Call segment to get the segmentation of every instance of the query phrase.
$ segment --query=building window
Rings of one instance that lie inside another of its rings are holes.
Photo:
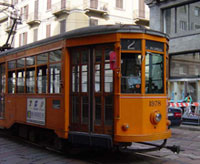
[[[98,8],[98,0],[90,0],[90,7],[96,9]]]
[[[183,5],[166,9],[163,10],[163,31],[169,34],[180,33],[184,31],[193,31],[200,30],[200,18],[199,20],[200,12],[200,2],[194,2],[192,3]]]
[[[51,0],[47,0],[47,10],[50,10],[51,8]]]
[[[123,0],[116,0],[116,8],[124,9],[123,8]]]
[[[139,17],[141,18],[145,18],[145,5],[144,0],[140,0],[139,3]]]
[[[27,20],[28,18],[28,12],[29,6],[27,5],[21,8],[21,12],[22,20]]]
[[[15,5],[18,3],[18,0],[12,0],[12,4]]]
[[[34,29],[33,32],[33,40],[34,42],[38,40],[38,29]]]
[[[173,55],[171,55],[170,60],[170,78],[177,78],[182,77],[186,78],[199,77],[200,75],[200,53],[198,52],[194,52],[192,53],[188,53]]]
[[[34,19],[36,19],[37,21],[38,17],[38,12],[39,4],[38,0],[35,1],[34,12]]]
[[[19,34],[19,46],[22,46],[27,44],[27,32],[23,32],[25,33]]]
[[[94,26],[98,25],[98,20],[96,19],[92,19],[91,17],[90,22],[90,26]]]
[[[188,30],[187,29],[187,22],[183,21],[180,21],[180,25],[179,23],[180,27],[180,29],[184,31]]]
[[[194,15],[198,17],[199,15],[200,17],[200,7],[195,7],[194,10]]]
[[[50,24],[46,26],[46,37],[50,37],[51,35],[51,25]]]
[[[60,20],[60,33],[64,33],[66,30],[66,20],[62,20],[61,22]]]

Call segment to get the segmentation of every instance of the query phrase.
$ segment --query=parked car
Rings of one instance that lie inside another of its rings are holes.
[[[180,126],[182,122],[182,109],[181,108],[169,107],[168,110],[168,118],[171,122],[170,128],[171,127],[176,126]]]

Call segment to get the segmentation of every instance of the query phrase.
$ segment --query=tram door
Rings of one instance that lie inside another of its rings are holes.
[[[0,119],[3,118],[4,118],[5,108],[5,82],[6,84],[5,79],[5,64],[0,64]]]
[[[92,47],[76,48],[72,49],[71,54],[71,106],[70,111],[71,115],[70,126],[70,130],[74,131],[89,132],[103,134],[112,134],[113,132],[113,72],[110,68],[110,60],[109,53],[115,49],[111,46],[95,46],[97,47]]]

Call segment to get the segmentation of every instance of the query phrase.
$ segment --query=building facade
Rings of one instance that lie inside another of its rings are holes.
[[[30,43],[71,30],[82,27],[99,25],[110,24],[137,24],[148,25],[149,15],[149,9],[147,5],[145,5],[144,0],[78,0],[11,0],[7,0],[3,2],[14,4],[15,9],[15,13],[21,17],[21,22],[17,26],[13,33],[15,33],[14,38],[11,44],[12,44],[12,47],[18,47]],[[2,12],[0,14],[0,35],[1,39],[0,41],[0,45],[4,44],[11,29],[13,21],[11,16]]]
[[[170,64],[169,75],[169,96],[173,102],[179,102],[183,100],[187,93],[191,94],[193,101],[198,102],[200,99],[200,0],[174,0],[170,1],[164,0],[145,0],[146,4],[150,6],[150,28],[161,31],[166,33],[170,35],[169,50],[169,59]]]

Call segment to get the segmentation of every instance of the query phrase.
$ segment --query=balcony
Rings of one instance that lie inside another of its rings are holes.
[[[40,13],[32,13],[28,15],[28,19],[26,21],[27,24],[31,26],[38,25],[39,25],[41,21],[40,20]]]
[[[70,10],[70,1],[61,0],[60,2],[53,4],[52,5],[52,14],[57,17],[61,16],[62,15],[68,14]]]
[[[103,2],[96,0],[90,1],[92,0],[86,0],[83,5],[84,10],[87,15],[90,16],[105,17],[109,16],[108,15],[108,4],[107,2]]]
[[[141,10],[134,10],[133,13],[133,19],[137,25],[140,25],[149,26],[149,11]]]

